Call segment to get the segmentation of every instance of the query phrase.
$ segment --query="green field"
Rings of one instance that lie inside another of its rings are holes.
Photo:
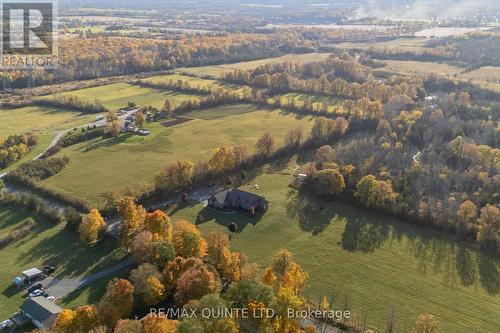
[[[72,111],[43,107],[34,106],[30,107],[26,107],[13,109],[0,109],[0,137],[5,137],[11,134],[18,134],[25,133],[29,131],[34,131],[41,132],[50,129],[61,127],[61,128],[74,126],[79,123],[85,123],[95,119],[95,115],[90,115],[80,114]]]
[[[53,140],[58,131],[87,123],[95,119],[95,115],[88,115],[66,110],[33,106],[14,109],[6,109],[0,110],[0,116],[2,120],[0,123],[0,138],[5,138],[10,135],[15,134],[20,134],[32,131],[38,133],[38,143],[30,152],[19,160],[8,167],[0,171],[7,172],[14,169],[21,164],[25,162],[33,159],[45,150]]]
[[[287,130],[302,124],[307,132],[312,127],[314,117],[306,117],[285,113],[280,110],[265,110],[246,105],[241,105],[236,107],[215,108],[192,114],[197,119],[172,127],[165,127],[158,123],[152,123],[146,126],[152,133],[145,138],[124,133],[117,141],[109,140],[104,142],[100,139],[70,147],[61,151],[60,155],[67,155],[70,159],[70,164],[59,174],[44,181],[43,184],[51,189],[82,198],[93,204],[98,204],[99,195],[104,192],[121,192],[127,188],[136,188],[142,182],[152,182],[155,176],[166,164],[182,159],[194,161],[208,160],[214,149],[222,146],[243,144],[252,149],[264,132],[269,131],[276,137],[276,146],[282,146]]]
[[[220,213],[198,204],[181,207],[171,207],[168,211],[174,219],[183,218],[194,221],[200,211],[206,222],[199,226],[205,235],[213,231],[227,232],[226,226],[232,222],[238,223],[241,233],[232,236],[232,247],[246,254],[251,261],[256,261],[263,267],[268,264],[271,256],[279,249],[286,248],[293,252],[297,260],[310,275],[305,292],[306,297],[317,302],[322,295],[334,296],[334,309],[343,309],[344,299],[348,297],[349,309],[364,312],[368,317],[369,324],[384,330],[390,309],[394,307],[395,317],[401,331],[408,331],[420,313],[430,313],[436,315],[440,322],[441,332],[497,332],[500,325],[500,260],[451,240],[449,235],[400,222],[375,213],[362,211],[346,204],[326,202],[301,195],[288,187],[292,176],[263,173],[248,182],[261,186],[259,190],[253,190],[247,185],[242,186],[243,190],[253,191],[265,196],[270,202],[270,209],[263,217],[254,219],[238,214]]]
[[[0,262],[1,269],[0,274],[0,320],[3,320],[18,310],[23,301],[23,291],[12,286],[11,281],[24,270],[34,267],[41,267],[44,263],[51,262],[57,264],[57,270],[53,276],[57,278],[74,278],[84,276],[101,271],[121,258],[124,253],[110,246],[89,247],[80,243],[76,235],[64,228],[64,225],[52,226],[38,219],[40,224],[38,230],[34,230],[27,236],[1,249]],[[23,222],[29,215],[21,211],[0,207],[0,233],[3,235],[21,226]]]
[[[158,108],[162,108],[166,99],[168,98],[176,102],[180,102],[192,96],[170,91],[162,91],[154,89],[141,87],[125,83],[117,83],[103,86],[82,89],[63,93],[60,95],[74,95],[87,100],[93,100],[98,99],[107,109],[116,110],[127,107],[127,102],[133,102],[140,106],[146,106],[151,105]],[[59,96],[57,94],[52,96]]]

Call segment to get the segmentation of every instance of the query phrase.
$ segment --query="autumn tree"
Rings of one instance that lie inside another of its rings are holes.
[[[176,107],[176,106],[170,99],[166,99],[164,103],[163,110],[166,112],[169,117],[171,117],[175,111]]]
[[[88,332],[99,325],[99,315],[96,307],[89,305],[85,305],[75,309],[75,315],[72,321],[71,325],[73,330],[72,333],[75,332]]]
[[[332,137],[336,123],[335,120],[329,119],[325,117],[317,117],[311,130],[311,135],[313,139],[316,143],[320,143],[328,141]]]
[[[302,144],[304,136],[304,127],[302,126],[298,126],[298,127],[291,129],[286,133],[285,138],[285,146],[293,148],[297,148]]]
[[[315,156],[315,160],[320,163],[332,162],[334,159],[334,149],[329,145],[324,145],[317,150]]]
[[[116,325],[113,332],[116,333],[143,333],[142,327],[142,323],[138,320],[134,320],[127,319],[123,320],[119,320]]]
[[[98,307],[101,320],[109,327],[114,327],[120,319],[129,317],[131,315],[133,308],[133,303],[134,287],[128,280],[115,278],[111,281],[108,284],[106,292],[100,301]]]
[[[177,321],[168,319],[168,318],[162,316],[152,315],[148,315],[143,322],[143,333],[169,333],[176,332],[176,328],[178,323]]]
[[[143,113],[141,112],[137,112],[135,115],[135,125],[136,123],[137,127],[142,128],[143,126],[145,121],[145,117]]]
[[[229,239],[226,234],[218,233],[211,233],[208,239],[208,245],[207,252],[208,262],[216,268],[222,275],[224,277],[233,281],[239,281],[241,274],[241,266],[243,258],[241,254],[237,252],[231,252],[230,247]]]
[[[461,204],[458,210],[457,215],[457,234],[462,237],[466,233],[467,229],[471,227],[475,222],[477,215],[477,207],[472,201],[468,200]]]
[[[286,250],[280,250],[273,256],[272,260],[271,267],[279,279],[283,278],[285,274],[291,267],[294,262],[294,261],[292,253]]]
[[[64,309],[58,316],[54,324],[54,329],[61,332],[66,333],[70,333],[75,332],[76,327],[73,325],[75,325],[74,320],[76,316],[76,312],[74,310],[70,309]]]
[[[194,164],[189,161],[178,161],[168,165],[156,176],[155,183],[155,189],[169,192],[167,191],[174,191],[180,189],[185,188],[190,186],[192,182],[194,174]]]
[[[146,263],[141,265],[136,269],[131,271],[130,279],[134,287],[135,293],[139,302],[145,306],[149,306],[157,304],[166,297],[166,286],[162,283],[163,279],[163,276],[154,265]]]
[[[265,307],[270,306],[273,300],[273,289],[268,285],[255,281],[251,281],[247,280],[231,285],[227,293],[227,298],[231,306],[235,308],[242,308],[246,307],[251,303],[262,303]]]
[[[227,316],[221,316],[218,319],[215,315],[213,318],[204,318],[203,316],[199,316],[197,319],[203,328],[203,332],[210,333],[238,333],[239,330],[234,318]],[[197,308],[200,309],[209,309],[213,313],[223,313],[223,311],[227,311],[228,308],[225,301],[219,295],[215,294],[209,294],[202,297],[199,301]]]
[[[478,231],[477,236],[478,241],[486,248],[495,249],[500,253],[500,209],[494,205],[488,204],[480,210],[480,216],[478,220],[479,227]]]
[[[378,180],[372,175],[367,175],[360,180],[357,185],[357,189],[355,193],[355,197],[364,205],[368,207],[386,208],[395,200],[396,194],[393,190],[392,185],[390,181],[386,181]]]
[[[91,209],[87,215],[84,215],[78,229],[80,235],[80,239],[88,244],[96,242],[98,238],[100,231],[104,228],[105,224],[104,220],[97,209]]]
[[[133,197],[125,197],[120,199],[118,203],[118,211],[120,216],[122,220],[121,227],[121,240],[124,245],[128,246],[134,237],[142,228],[144,224],[146,213],[145,209],[140,205],[136,204]]]
[[[216,149],[208,163],[210,167],[215,173],[219,174],[233,169],[236,165],[237,157],[234,149],[227,147],[222,147]]]
[[[300,324],[298,320],[289,315],[289,311],[293,310],[298,311],[302,309],[304,305],[304,301],[300,297],[293,293],[293,291],[288,288],[279,288],[276,294],[275,300],[273,306],[276,316],[273,323],[273,332],[280,333],[296,332],[300,332]]]
[[[174,297],[177,304],[182,305],[186,304],[189,300],[196,299],[200,299],[206,295],[219,292],[220,288],[220,282],[217,273],[214,269],[209,269],[208,265],[197,265],[184,272],[178,279]]]
[[[262,136],[258,141],[256,144],[256,151],[261,155],[266,157],[270,156],[273,152],[275,148],[275,140],[273,136],[269,133],[267,132],[262,135]]]
[[[412,331],[412,333],[438,333],[439,331],[439,325],[437,320],[433,315],[427,314],[421,314],[415,323],[415,325]]]
[[[343,175],[342,175],[338,169],[324,169],[326,170],[321,170],[315,173],[312,179],[312,184],[313,188],[317,190],[319,194],[330,195],[335,195],[343,191],[346,187]]]
[[[280,250],[274,255],[270,266],[266,270],[262,279],[265,284],[275,287],[277,289],[282,288],[286,288],[291,291],[296,295],[300,294],[305,283],[308,277],[307,273],[302,271],[301,267],[294,261],[293,256],[288,250]]]
[[[154,236],[152,237],[156,239],[160,238],[161,239],[172,240],[173,236],[173,226],[169,217],[167,214],[160,210],[153,211],[155,212],[146,214],[144,229],[148,231]]]
[[[178,220],[175,224],[173,242],[174,247],[178,255],[186,258],[189,257],[200,257],[204,255],[206,251],[206,242],[201,236],[200,232],[195,225],[183,220]]]

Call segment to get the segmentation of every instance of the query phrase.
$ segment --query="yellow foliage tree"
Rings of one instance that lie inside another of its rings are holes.
[[[80,238],[83,241],[90,244],[97,241],[99,233],[103,228],[105,224],[104,220],[97,209],[92,209],[88,214],[83,217],[78,230],[79,230]]]
[[[175,250],[178,255],[186,258],[191,257],[200,257],[204,255],[204,251],[206,248],[206,243],[202,237],[200,232],[195,225],[183,220],[180,220],[176,222],[174,230],[173,243]]]

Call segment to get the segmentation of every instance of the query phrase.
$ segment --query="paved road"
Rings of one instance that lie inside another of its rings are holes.
[[[46,291],[49,295],[54,296],[56,300],[64,297],[74,291],[82,288],[94,282],[99,279],[112,274],[131,265],[133,261],[130,259],[126,259],[109,268],[105,270],[89,276],[80,278],[68,279],[62,279],[48,278],[42,283],[46,289]]]

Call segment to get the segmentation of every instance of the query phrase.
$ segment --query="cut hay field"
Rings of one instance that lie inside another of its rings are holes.
[[[14,242],[7,246],[0,249],[0,297],[0,321],[3,321],[18,310],[23,301],[23,291],[14,287],[10,282],[23,271],[35,267],[40,267],[45,263],[51,262],[57,264],[57,269],[53,276],[57,278],[75,278],[89,275],[101,271],[123,257],[125,251],[111,247],[100,246],[90,247],[80,244],[76,234],[66,229],[63,224],[54,226],[38,219],[39,228],[20,240]],[[19,210],[0,207],[0,235],[4,234],[20,227],[29,215]]]
[[[450,333],[479,332],[497,332],[500,325],[500,260],[462,244],[453,241],[450,235],[412,225],[371,212],[362,211],[346,204],[326,202],[298,193],[288,187],[291,176],[274,173],[263,173],[250,180],[250,184],[259,184],[259,190],[253,190],[247,185],[243,185],[242,189],[264,195],[270,202],[270,208],[264,216],[254,219],[238,214],[220,213],[193,202],[184,206],[172,206],[167,210],[174,220],[183,218],[193,222],[200,212],[205,222],[198,226],[205,236],[214,231],[227,232],[227,226],[233,222],[238,223],[240,232],[232,237],[232,247],[246,254],[250,260],[264,267],[268,264],[272,255],[283,247],[293,252],[297,260],[309,274],[304,296],[317,303],[322,295],[334,296],[333,308],[337,310],[343,309],[344,301],[348,299],[348,309],[365,312],[369,325],[385,332],[387,318],[393,308],[396,324],[395,331],[408,332],[419,315],[423,313],[430,313],[436,316],[440,323],[440,332]],[[287,170],[292,173],[293,162]]]
[[[142,137],[124,134],[116,141],[95,140],[64,149],[58,154],[70,157],[70,164],[61,173],[46,180],[42,184],[48,188],[82,198],[93,204],[98,204],[100,194],[104,192],[121,192],[127,188],[137,188],[141,182],[151,183],[156,175],[166,164],[182,159],[194,161],[207,160],[211,155],[214,149],[223,146],[246,145],[252,150],[255,144],[264,132],[268,131],[276,137],[276,146],[281,146],[286,132],[291,128],[301,125],[308,131],[312,128],[314,116],[304,117],[282,112],[281,110],[267,110],[247,105],[209,109],[191,114],[194,120],[168,128],[156,123],[147,124],[147,128],[152,132],[148,137]]]
[[[77,90],[54,95],[51,96],[66,95],[72,95],[77,96],[83,99],[90,100],[98,99],[105,107],[112,110],[116,110],[127,107],[127,102],[133,102],[140,106],[146,106],[151,105],[157,108],[162,108],[166,99],[168,98],[174,101],[180,102],[185,99],[194,96],[175,92],[141,87],[125,83],[117,83],[108,85]]]
[[[180,73],[188,73],[198,75],[207,75],[215,77],[219,77],[226,72],[234,70],[249,70],[263,65],[286,62],[297,63],[304,63],[323,60],[327,58],[331,54],[321,53],[310,53],[306,54],[290,54],[275,58],[269,58],[258,60],[238,63],[200,67],[182,68],[177,71]]]

